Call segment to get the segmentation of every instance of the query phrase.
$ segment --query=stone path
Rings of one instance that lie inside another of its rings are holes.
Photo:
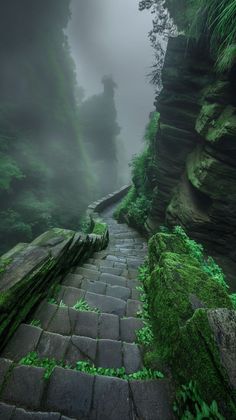
[[[44,379],[45,369],[33,366],[18,365],[19,360],[30,352],[36,351],[39,357],[62,360],[74,367],[77,361],[91,361],[96,367],[111,368],[125,368],[126,373],[133,373],[143,368],[140,348],[135,342],[135,331],[142,327],[142,321],[136,316],[141,307],[139,299],[137,272],[138,267],[143,261],[146,254],[146,243],[135,230],[123,224],[118,224],[112,217],[113,207],[102,214],[109,226],[110,240],[108,249],[97,253],[82,266],[77,268],[64,278],[56,303],[42,302],[31,318],[39,322],[41,327],[22,323],[0,356],[0,420],[48,419],[55,420],[77,419],[82,420],[159,420],[171,419],[169,384],[167,379],[140,381],[128,381],[112,377],[98,375],[94,376],[70,369],[56,367],[48,380]],[[72,307],[82,299],[91,307],[100,311],[78,311]]]

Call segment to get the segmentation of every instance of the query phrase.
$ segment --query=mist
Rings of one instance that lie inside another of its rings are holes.
[[[37,0],[10,0],[1,6],[0,81],[0,252],[4,252],[19,242],[29,242],[40,233],[54,227],[78,230],[89,203],[98,198],[115,190],[130,180],[129,160],[144,147],[143,140],[146,125],[153,107],[155,88],[149,84],[147,76],[153,62],[153,51],[147,38],[153,20],[148,12],[139,13],[137,0],[98,0],[48,0],[42,3]]]
[[[128,171],[127,161],[143,147],[142,141],[145,127],[148,121],[149,113],[153,110],[154,94],[154,88],[149,83],[147,76],[153,61],[153,52],[147,36],[152,24],[152,18],[149,12],[138,12],[138,0],[85,0],[71,0],[71,18],[67,30],[72,55],[75,62],[78,85],[84,88],[86,97],[102,91],[101,80],[105,74],[111,74],[118,87],[115,93],[115,99],[118,123],[122,129],[119,138],[123,141],[125,149],[122,158],[125,162],[124,170]]]

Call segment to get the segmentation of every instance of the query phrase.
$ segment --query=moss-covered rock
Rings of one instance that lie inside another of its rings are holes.
[[[235,349],[236,311],[223,308],[224,309],[197,309],[181,330],[180,339],[173,354],[172,367],[178,380],[184,384],[192,380],[197,382],[201,395],[209,404],[213,399],[217,401],[221,410],[227,419],[232,419],[236,418],[236,390],[235,377],[236,355]]]
[[[212,199],[224,201],[236,201],[236,172],[234,167],[213,157],[203,149],[199,147],[187,158],[187,175],[189,180],[194,187],[205,194]]]
[[[149,273],[144,281],[145,290],[147,295],[149,310],[154,336],[154,344],[153,351],[145,356],[146,363],[157,366],[165,364],[170,367],[177,383],[185,384],[192,380],[197,382],[202,398],[210,403],[215,398],[226,415],[235,415],[236,402],[235,397],[236,383],[235,379],[236,345],[236,314],[226,288],[223,284],[219,284],[214,276],[205,266],[198,251],[202,252],[200,248],[193,250],[194,243],[178,234],[158,233],[149,242]]]

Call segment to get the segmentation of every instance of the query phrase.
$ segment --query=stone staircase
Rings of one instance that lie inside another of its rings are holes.
[[[112,217],[114,207],[103,212],[103,217],[109,226],[110,240],[107,250],[95,253],[83,266],[77,268],[63,279],[61,287],[55,301],[43,301],[32,316],[30,322],[21,324],[1,354],[0,363],[0,420],[44,419],[61,420],[72,419],[87,420],[163,420],[172,418],[169,379],[145,380],[125,380],[114,377],[99,375],[93,375],[62,367],[56,367],[48,380],[45,380],[45,368],[32,366],[21,365],[17,363],[30,352],[36,352],[39,358],[62,360],[71,367],[75,367],[78,361],[89,361],[97,367],[108,368],[125,368],[127,375],[143,369],[141,350],[135,342],[136,337],[135,330],[142,328],[142,320],[136,316],[141,307],[138,290],[137,269],[144,260],[147,245],[137,232],[123,224],[118,224]],[[82,303],[88,305],[86,312],[75,308]]]

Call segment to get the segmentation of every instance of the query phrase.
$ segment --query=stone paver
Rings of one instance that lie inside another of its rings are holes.
[[[95,380],[94,394],[93,405],[93,409],[91,417],[91,420],[131,420],[130,414],[129,393],[128,382],[120,379],[98,376]]]
[[[29,366],[16,366],[13,370],[1,396],[4,401],[8,402],[22,406],[26,406],[32,409],[39,409],[45,385],[44,374],[45,370],[42,368],[33,367]]]
[[[136,338],[136,330],[138,330],[142,328],[143,326],[143,322],[141,319],[132,317],[127,317],[129,318],[124,318],[120,320],[120,328],[121,340],[127,342],[135,342]]]
[[[122,366],[122,344],[120,341],[108,340],[104,340],[102,339],[98,341],[98,348],[97,365],[101,367],[108,368],[121,368]]]
[[[37,352],[40,358],[53,358],[59,361],[64,359],[65,354],[69,344],[69,337],[65,337],[58,334],[47,332],[43,332],[43,333],[37,348]]]
[[[100,282],[101,281],[108,284],[118,286],[126,287],[127,285],[127,279],[124,277],[111,274],[107,273],[102,273],[100,278]]]
[[[92,307],[93,308],[97,308],[102,312],[109,313],[121,316],[124,316],[126,309],[126,302],[120,299],[115,298],[113,297],[96,294],[89,292],[87,292],[85,296],[85,300],[87,301],[88,305]]]
[[[43,330],[27,324],[21,324],[3,351],[1,356],[15,361],[18,361],[29,352],[35,351],[36,348]]]
[[[119,317],[116,315],[111,314],[107,314],[103,313],[105,314],[101,314],[100,318],[99,327],[99,338],[106,339],[119,340],[120,331],[120,326]]]
[[[74,334],[77,335],[93,338],[97,338],[98,336],[98,326],[99,316],[97,313],[93,312],[78,312],[78,316],[77,321],[75,325]]]
[[[54,411],[58,411],[70,417],[75,417],[78,419],[88,418],[90,412],[92,401],[94,376],[71,370],[67,370],[60,368],[55,368],[55,369],[50,379],[45,405],[48,410]]]
[[[97,340],[88,337],[84,337],[72,336],[69,345],[66,355],[64,358],[67,362],[67,363],[73,365],[71,366],[75,366],[77,361],[90,361],[91,363],[95,363],[96,359],[97,349]]]

